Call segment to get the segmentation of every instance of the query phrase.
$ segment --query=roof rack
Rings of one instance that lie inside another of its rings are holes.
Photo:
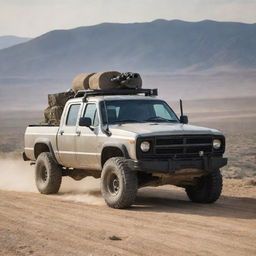
[[[143,94],[146,96],[157,96],[158,94],[158,89],[139,89],[135,88],[137,89],[116,89],[98,90],[79,90],[74,97],[76,98],[79,97],[84,97],[85,100],[88,96],[98,96],[117,95],[138,95]]]

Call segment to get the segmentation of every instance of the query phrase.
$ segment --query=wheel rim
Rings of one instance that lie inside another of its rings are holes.
[[[120,189],[120,183],[118,177],[115,173],[111,172],[108,177],[107,182],[107,187],[109,192],[114,195],[117,195]]]
[[[40,181],[44,183],[46,182],[48,177],[48,173],[46,167],[43,165],[41,165],[40,168]]]

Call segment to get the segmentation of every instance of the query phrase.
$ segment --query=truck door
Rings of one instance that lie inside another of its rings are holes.
[[[98,114],[97,107],[95,103],[87,103],[84,108],[82,113],[82,117],[87,117],[91,118],[92,122],[92,126],[90,128],[88,127],[78,126],[77,128],[76,145],[77,152],[76,157],[77,155],[77,163],[79,164],[79,168],[92,169],[98,169],[99,167],[99,160],[100,154],[98,151],[97,146],[98,142],[99,124],[99,119]]]
[[[77,137],[76,128],[78,122],[78,118],[81,106],[81,104],[77,103],[72,103],[65,108],[67,109],[66,113],[62,113],[65,115],[64,118],[63,122],[60,127],[57,137],[57,142],[60,160],[63,165],[67,167],[74,167],[76,164],[76,147],[75,142],[76,144],[75,138]]]

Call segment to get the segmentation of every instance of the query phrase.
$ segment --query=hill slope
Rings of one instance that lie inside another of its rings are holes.
[[[0,49],[8,48],[9,47],[22,43],[26,42],[31,39],[29,38],[20,37],[14,36],[0,36]]]
[[[53,77],[60,76],[69,78],[80,72],[85,72],[116,69],[121,70],[134,70],[142,72],[171,72],[184,69],[195,70],[209,69],[223,66],[233,69],[256,68],[256,24],[248,24],[229,22],[218,22],[205,20],[200,22],[187,22],[176,20],[171,21],[163,20],[156,20],[152,22],[127,24],[104,23],[98,25],[67,30],[51,31],[27,42],[10,48],[0,50],[0,76],[5,77],[21,76],[26,77]]]

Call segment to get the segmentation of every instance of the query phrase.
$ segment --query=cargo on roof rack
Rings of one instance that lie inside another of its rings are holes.
[[[157,96],[158,94],[158,90],[156,89],[143,89],[137,88],[135,89],[116,89],[98,90],[81,90],[76,93],[75,98],[80,97],[84,97],[85,100],[88,96],[98,96],[117,95],[138,95],[142,94],[146,96]]]

